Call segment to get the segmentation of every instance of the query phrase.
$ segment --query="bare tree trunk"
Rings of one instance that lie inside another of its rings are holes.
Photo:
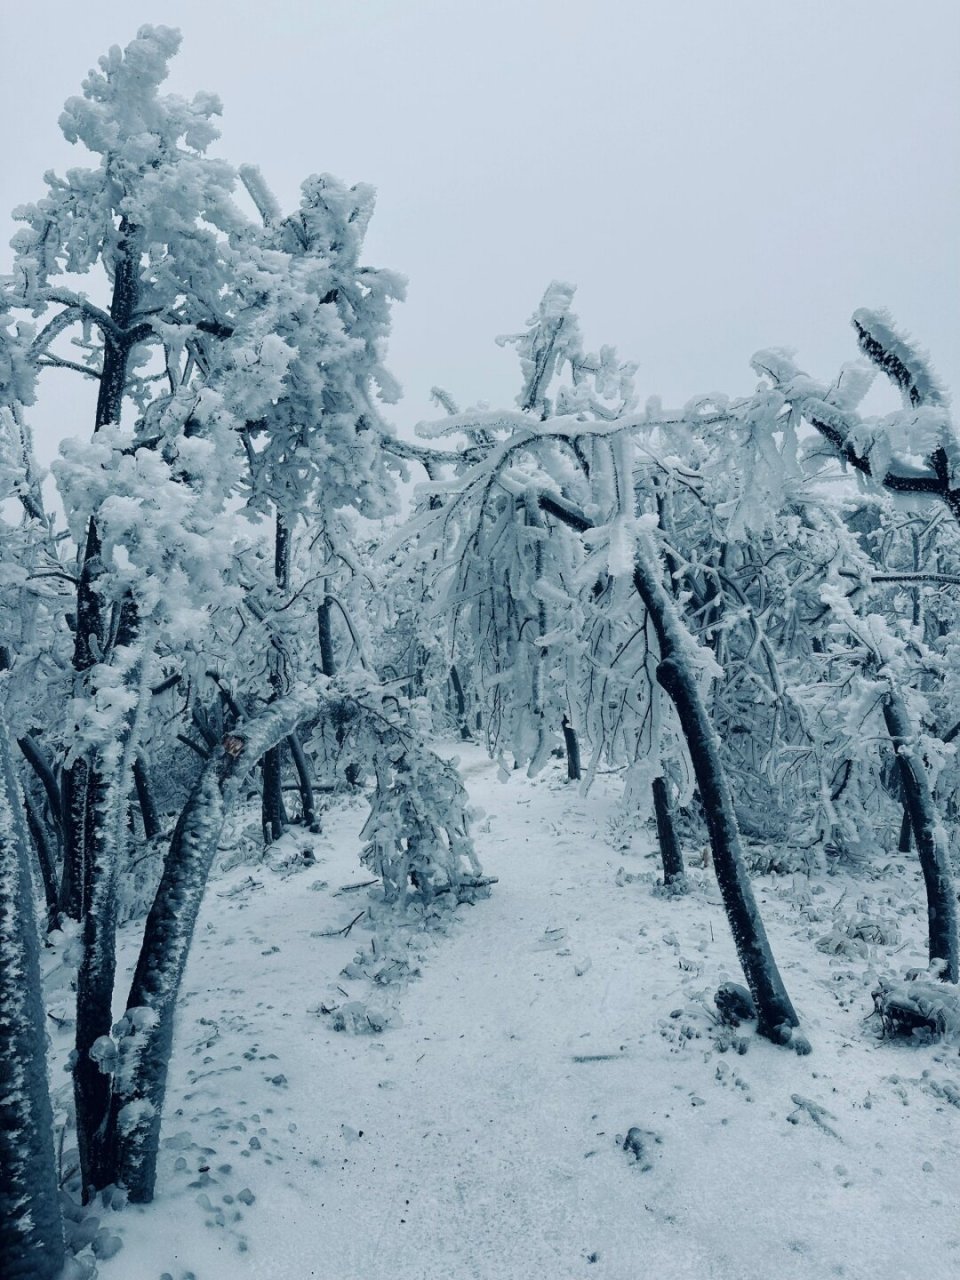
[[[282,783],[283,745],[278,743],[266,753],[261,763],[262,775],[262,825],[265,844],[271,844],[282,836],[289,822],[283,800]],[[275,520],[275,551],[274,564],[276,585],[282,592],[288,588],[291,544],[289,527],[282,513],[278,509]],[[271,678],[275,697],[279,696],[282,684],[279,671],[272,671]],[[279,652],[275,655],[278,661],[283,660]]]
[[[683,857],[676,831],[672,807],[670,803],[666,781],[662,776],[653,779],[652,788],[654,808],[665,885],[670,885],[683,880],[685,872]]]
[[[47,833],[42,819],[35,809],[28,794],[24,792],[24,806],[28,829],[37,858],[47,910],[47,927],[51,930],[56,927],[58,918],[58,894],[55,859],[47,838]]]
[[[909,815],[926,889],[930,962],[939,962],[941,979],[955,984],[960,976],[960,956],[958,952],[957,905],[943,830],[935,806],[923,760],[917,753],[917,737],[901,695],[891,688],[883,703],[884,721],[895,748],[906,809]]]
[[[324,675],[331,678],[337,674],[337,665],[333,640],[332,617],[333,597],[326,595],[323,602],[318,608],[318,622],[321,659],[321,668]],[[361,768],[357,761],[348,762],[345,768],[345,778],[350,786],[359,787],[363,780]],[[338,747],[342,747],[346,734],[345,726],[338,722],[334,728]]]
[[[133,776],[146,839],[150,841],[156,838],[161,832],[161,824],[152,790],[146,761],[143,755],[138,753],[133,766]]]
[[[635,562],[634,584],[645,605],[658,637],[661,657],[656,676],[676,707],[696,777],[710,835],[715,871],[737,951],[757,1009],[759,1033],[777,1043],[792,1044],[799,1051],[809,1051],[809,1042],[797,1033],[798,1020],[771,951],[744,862],[733,801],[721,761],[719,745],[698,688],[695,673],[687,655],[692,642],[658,576],[642,551]]]
[[[61,913],[76,921],[82,918],[84,885],[84,833],[86,826],[87,787],[89,771],[87,761],[79,757],[70,768],[62,772],[62,808],[64,831],[64,849],[59,898],[59,908]]]
[[[92,769],[86,809],[87,826],[84,834],[85,878],[81,917],[83,950],[77,974],[76,1045],[73,1073],[78,1143],[85,1204],[93,1193],[113,1182],[113,1160],[108,1131],[112,1082],[91,1051],[100,1040],[109,1037],[113,1023],[112,1006],[116,965],[116,909],[115,886],[117,851],[107,832],[107,813],[109,786],[100,767]]]
[[[336,666],[332,630],[332,598],[326,594],[323,601],[318,607],[318,622],[319,642],[321,661],[321,670],[324,675],[332,678],[336,673]]]
[[[282,791],[282,748],[279,744],[267,752],[261,761],[262,779],[262,803],[261,807],[263,835],[265,844],[271,844],[283,835],[288,825],[288,816],[284,805]]]
[[[455,694],[457,722],[462,741],[471,741],[472,737],[467,720],[466,698],[460,676],[455,664],[450,666],[450,680]]]
[[[160,1126],[173,1033],[176,1000],[206,882],[218,846],[225,815],[221,789],[231,761],[220,748],[205,767],[178,820],[166,859],[161,882],[148,919],[124,1018],[118,1026],[121,1075],[112,1099],[112,1130],[116,1139],[115,1178],[127,1189],[130,1200],[142,1204],[153,1199]]]
[[[582,774],[579,741],[577,733],[565,715],[562,721],[562,728],[566,752],[567,768],[567,776],[569,781],[580,781]]]
[[[6,727],[0,724],[0,1020],[0,1273],[8,1280],[54,1280],[64,1266],[65,1258],[53,1136],[53,1118],[47,1079],[46,1034],[27,835]]]
[[[318,833],[321,829],[316,809],[315,799],[309,765],[297,731],[293,731],[286,740],[297,773],[302,805],[303,822],[310,832]]]
[[[52,824],[60,842],[62,842],[62,796],[52,765],[45,752],[30,735],[25,735],[17,740],[21,751],[41,783],[46,797]]]

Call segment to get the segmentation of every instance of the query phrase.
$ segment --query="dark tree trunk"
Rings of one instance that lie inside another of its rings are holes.
[[[326,676],[331,678],[336,675],[336,664],[334,650],[332,630],[332,598],[327,594],[323,601],[318,607],[318,625],[321,666],[322,673]]]
[[[37,857],[37,862],[40,872],[47,912],[47,927],[51,930],[56,927],[58,918],[58,894],[56,870],[54,855],[50,847],[43,821],[35,809],[28,794],[24,793],[24,805],[28,829]]]
[[[665,885],[670,885],[683,880],[685,871],[682,853],[676,830],[672,808],[665,779],[661,776],[654,779],[652,787],[654,809]]]
[[[148,918],[119,1036],[119,1066],[111,1114],[111,1128],[116,1154],[115,1179],[127,1189],[131,1201],[144,1204],[153,1198],[162,1114],[172,1042],[176,1002],[208,876],[217,851],[224,821],[246,776],[268,749],[291,733],[305,714],[316,709],[304,703],[304,699],[275,701],[254,724],[238,727],[233,735],[242,745],[239,756],[230,755],[219,746],[205,766],[178,820],[165,861],[162,877]]]
[[[44,751],[31,736],[26,735],[18,739],[18,746],[43,786],[49,810],[50,820],[58,836],[58,840],[62,841],[63,820],[62,815],[62,796],[53,767]]]
[[[40,813],[35,810],[28,793],[25,792],[25,809],[28,828],[37,856],[47,905],[48,927],[55,928],[60,907],[60,892],[57,882],[57,862],[63,855],[63,822],[61,790],[51,765],[45,753],[28,734],[18,740],[18,746],[43,786],[49,812],[50,824],[56,840],[56,848],[51,848],[48,830]]]
[[[205,767],[178,820],[165,861],[161,882],[148,918],[124,1018],[119,1025],[119,1060],[125,1074],[119,1078],[112,1102],[111,1129],[116,1139],[115,1176],[135,1204],[153,1200],[159,1134],[173,1034],[175,1005],[206,882],[219,843],[224,817],[222,786],[231,762],[220,748]],[[125,1069],[130,1058],[136,1063],[131,1071]]]
[[[76,1054],[73,1073],[78,1146],[84,1197],[113,1181],[113,1158],[109,1134],[110,1078],[90,1055],[91,1046],[111,1033],[116,939],[115,883],[118,833],[110,828],[115,815],[108,803],[111,780],[96,754],[77,759],[70,771],[65,825],[65,877],[73,904],[80,899],[83,953],[77,976]],[[110,315],[119,332],[103,332],[104,347],[94,429],[120,422],[131,350],[144,336],[129,332],[139,293],[140,235],[124,218],[119,229]],[[99,583],[103,573],[102,544],[95,516],[90,518],[79,574],[73,664],[77,684],[81,688],[92,665],[105,659],[107,617]],[[121,605],[116,644],[130,645],[135,639],[139,623],[131,600]]]
[[[283,802],[282,783],[283,749],[281,744],[277,744],[264,755],[261,765],[262,775],[262,825],[265,844],[270,844],[281,837],[289,822]],[[289,527],[282,513],[278,509],[275,520],[275,550],[274,565],[276,586],[281,591],[287,591],[289,584],[291,541]],[[279,670],[273,670],[271,677],[275,697],[279,696],[283,683]],[[278,663],[282,662],[282,654],[277,648],[274,656]]]
[[[562,728],[566,752],[567,770],[568,781],[580,781],[582,774],[579,741],[577,733],[565,715],[562,721]]]
[[[901,695],[892,689],[883,701],[884,720],[895,749],[905,805],[908,812],[926,888],[930,962],[939,962],[941,979],[956,983],[960,974],[957,927],[957,902],[942,832],[924,764],[916,749],[916,734]]]
[[[656,676],[675,705],[694,769],[709,830],[716,875],[737,951],[758,1012],[758,1031],[777,1043],[791,1043],[800,1053],[809,1051],[809,1043],[797,1030],[798,1020],[773,957],[745,867],[731,792],[722,765],[719,745],[697,685],[695,672],[687,655],[693,641],[680,620],[673,603],[660,580],[656,552],[651,548],[650,556],[641,548],[635,561],[633,582],[657,634],[661,659]],[[549,495],[540,495],[540,507],[582,533],[594,527],[593,522],[576,508]]]
[[[76,1035],[73,1074],[78,1146],[85,1204],[92,1194],[113,1182],[113,1156],[108,1131],[111,1095],[111,1079],[90,1051],[100,1038],[109,1037],[113,1026],[112,1006],[116,965],[116,905],[115,896],[116,850],[108,836],[105,810],[110,790],[101,769],[92,769],[86,812],[84,890],[81,916],[83,952],[77,975]]]
[[[689,751],[707,821],[718,884],[739,957],[757,1009],[759,1033],[778,1043],[791,1043],[799,1050],[806,1051],[810,1046],[796,1031],[798,1020],[771,951],[744,862],[731,792],[722,766],[719,745],[708,716],[687,653],[691,641],[653,567],[640,555],[635,563],[634,582],[657,634],[661,658],[656,678],[674,703]]]
[[[898,843],[898,852],[905,854],[910,853],[912,846],[912,827],[909,808],[905,805],[903,811]]]
[[[318,623],[322,673],[331,679],[338,672],[333,641],[332,624],[333,597],[327,595],[318,609]],[[357,762],[349,762],[345,768],[345,778],[350,786],[359,787],[363,782],[362,770]],[[338,747],[342,747],[346,734],[344,723],[338,722],[335,729],[336,739]]]
[[[64,834],[64,852],[59,897],[60,912],[73,920],[80,921],[83,909],[84,881],[84,834],[86,827],[86,812],[89,772],[87,761],[79,757],[71,767],[63,772],[62,783]]]
[[[465,694],[457,667],[453,664],[450,669],[450,680],[455,694],[457,719],[461,740],[470,741],[472,737],[467,720],[467,710]]]
[[[298,777],[298,782],[301,799],[304,825],[313,833],[318,833],[321,828],[316,809],[315,799],[309,765],[297,732],[296,731],[287,737],[287,743]]]
[[[53,1135],[53,1118],[47,1079],[46,1034],[28,844],[17,782],[5,726],[0,725],[0,990],[0,1238],[0,1272],[6,1280],[54,1280],[64,1266],[65,1258]]]
[[[279,839],[288,827],[288,816],[283,802],[282,785],[282,746],[278,745],[267,751],[261,762],[262,776],[262,822],[264,841],[268,845]]]
[[[151,841],[161,834],[161,824],[151,785],[146,761],[142,754],[138,754],[133,765],[133,776],[146,839]]]

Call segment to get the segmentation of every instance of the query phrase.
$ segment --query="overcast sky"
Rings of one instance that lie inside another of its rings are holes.
[[[429,413],[429,387],[438,382],[462,402],[511,400],[517,389],[515,357],[492,339],[521,327],[552,277],[573,281],[588,343],[611,343],[640,364],[639,391],[672,405],[700,391],[748,392],[755,383],[747,359],[761,345],[795,346],[807,371],[826,378],[856,353],[848,318],[855,307],[884,305],[928,347],[947,386],[960,393],[960,218],[960,4],[955,0],[454,0],[195,0],[14,3],[0,0],[2,139],[0,235],[5,246],[14,229],[6,211],[43,193],[42,172],[87,161],[58,134],[58,112],[102,51],[130,40],[143,21],[178,26],[185,40],[168,84],[175,91],[215,90],[225,105],[218,155],[259,164],[285,206],[295,205],[300,179],[318,170],[373,183],[380,192],[366,259],[407,274],[410,299],[397,310],[390,362],[407,393],[393,420],[406,424]],[[64,422],[62,434],[85,432],[86,424]]]

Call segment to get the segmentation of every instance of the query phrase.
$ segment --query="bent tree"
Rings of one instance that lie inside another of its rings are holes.
[[[815,383],[780,350],[757,352],[751,363],[780,395],[788,415],[811,424],[834,457],[864,482],[914,509],[941,503],[960,526],[960,442],[948,411],[948,399],[924,354],[897,330],[889,314],[860,308],[851,318],[860,349],[869,364],[862,367],[847,365],[831,388]],[[903,799],[900,849],[909,848],[911,832],[921,866],[927,900],[929,954],[932,967],[945,982],[960,980],[960,943],[957,932],[957,900],[945,837],[917,727],[901,691],[916,685],[916,670],[906,668],[903,644],[895,644],[884,627],[878,643],[867,643],[868,667],[881,670],[886,680],[881,702],[884,723],[894,750]],[[941,571],[923,572],[918,559],[919,541],[915,536],[913,572],[889,573],[859,566],[848,574],[868,590],[883,582],[917,584],[913,605],[913,627],[922,631],[918,589],[926,582],[940,586],[956,585],[957,575]],[[883,373],[900,393],[903,408],[882,418],[865,418],[858,407],[875,371]],[[865,630],[863,619],[854,619],[848,593],[832,595],[832,610],[861,641]],[[941,740],[947,745],[955,731],[951,729]]]
[[[560,697],[576,699],[579,721],[589,727],[597,687],[607,708],[613,685],[600,682],[634,645],[644,656],[634,660],[635,679],[620,694],[617,733],[623,740],[633,733],[632,759],[664,750],[663,721],[651,682],[656,680],[672,704],[700,792],[724,907],[757,1011],[759,1032],[773,1041],[809,1051],[771,949],[749,879],[731,791],[702,690],[704,674],[722,675],[712,656],[695,642],[663,582],[665,567],[655,535],[656,488],[648,466],[638,465],[633,440],[650,438],[649,418],[629,413],[628,367],[618,365],[608,348],[598,357],[587,357],[577,343],[568,345],[574,385],[557,398],[562,412],[552,416],[543,394],[557,344],[538,342],[524,346],[526,383],[519,411],[456,414],[424,430],[427,435],[465,435],[470,442],[450,479],[429,486],[441,503],[422,509],[409,531],[418,563],[445,566],[434,575],[438,589],[446,576],[445,602],[454,626],[467,624],[478,662],[497,664],[501,655],[485,653],[488,646],[502,646],[510,628],[490,625],[479,606],[518,612],[513,635],[532,630],[546,668],[563,680]],[[608,621],[641,615],[639,621],[600,663],[598,648],[583,662],[584,638],[597,611],[607,611]],[[537,683],[528,679],[512,715],[528,717],[515,739],[524,747],[543,722]],[[532,325],[542,335],[544,308],[564,319],[571,292],[552,288]],[[436,471],[449,461],[449,454],[425,451],[422,460]],[[515,530],[533,531],[533,553],[525,558]],[[551,627],[540,625],[540,602],[548,602],[557,620]],[[652,643],[644,639],[647,619],[653,631]]]
[[[722,762],[718,740],[699,689],[696,660],[691,660],[692,640],[663,584],[659,555],[648,534],[637,543],[632,582],[646,609],[660,644],[656,677],[675,706],[697,781],[709,834],[715,872],[740,962],[755,1002],[759,1033],[777,1043],[790,1044],[800,1053],[809,1052],[810,1044],[798,1030],[799,1022],[770,947],[746,866],[732,796]],[[546,498],[543,504],[560,519],[585,533],[595,526],[580,512]]]

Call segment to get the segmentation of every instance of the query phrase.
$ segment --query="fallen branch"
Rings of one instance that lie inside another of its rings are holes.
[[[366,908],[360,912],[346,926],[340,929],[332,931],[320,931],[312,933],[311,936],[316,937],[331,937],[342,936],[347,937],[354,926],[366,913]]]
[[[331,896],[338,896],[345,893],[354,892],[380,883],[378,877],[367,881],[342,886]]]
[[[442,886],[434,891],[435,897],[455,890],[459,891],[463,889],[478,889],[485,888],[498,883],[498,877],[477,877],[458,881]]]

